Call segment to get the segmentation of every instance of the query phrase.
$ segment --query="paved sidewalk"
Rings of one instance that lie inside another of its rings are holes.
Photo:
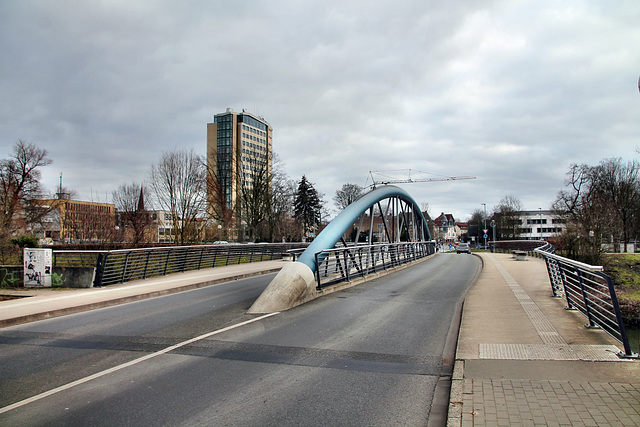
[[[0,295],[10,295],[20,297],[16,299],[0,301],[0,327],[8,326],[88,310],[174,293],[267,273],[278,272],[287,261],[273,260],[212,268],[149,278],[100,288],[70,289],[42,288],[30,288],[15,290],[0,289]]]
[[[565,310],[563,300],[552,297],[544,260],[528,257],[526,261],[517,261],[508,254],[480,253],[484,266],[476,283],[465,298],[450,398],[448,426],[606,426],[640,426],[640,361],[618,359],[616,354],[623,346],[602,331],[584,328],[586,319],[578,313]]]

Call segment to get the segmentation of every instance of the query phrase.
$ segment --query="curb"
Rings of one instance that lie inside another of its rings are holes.
[[[140,294],[106,300],[98,302],[57,309],[18,317],[9,319],[0,320],[0,327],[12,326],[61,316],[95,309],[108,307],[135,301],[197,289],[230,281],[233,281],[256,276],[278,272],[281,268],[270,269],[248,273],[239,274],[231,276],[198,283],[193,283],[186,285],[167,289],[152,291]]]
[[[454,351],[454,366],[452,375],[446,426],[449,427],[458,427],[462,425],[463,400],[464,386],[464,376],[465,360],[456,358],[458,352],[459,338],[459,334],[464,311],[464,304],[467,294],[462,300],[458,326],[458,333],[456,341],[456,345]],[[481,264],[477,273],[469,290],[476,285],[479,277],[484,268],[484,259],[480,256],[473,253],[471,254],[480,259]]]

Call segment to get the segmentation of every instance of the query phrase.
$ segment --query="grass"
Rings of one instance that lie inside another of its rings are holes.
[[[640,327],[640,254],[605,254],[604,272],[612,278],[617,289],[618,298],[620,302],[621,310],[627,326],[635,328]]]
[[[615,284],[621,288],[626,296],[635,299],[640,300],[640,254],[607,254],[605,257],[605,272],[613,278]]]

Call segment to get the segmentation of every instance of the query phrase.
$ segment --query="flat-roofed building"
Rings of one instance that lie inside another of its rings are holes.
[[[538,210],[523,211],[519,212],[521,226],[519,230],[521,239],[530,240],[542,240],[547,239],[562,232],[566,227],[564,220],[549,210],[538,209]]]
[[[84,242],[111,241],[116,234],[115,213],[115,205],[111,204],[63,199],[52,199],[48,200],[39,200],[38,204],[51,210],[44,218],[39,237],[67,242]]]
[[[272,127],[262,118],[246,112],[234,112],[230,107],[224,112],[215,115],[213,123],[207,123],[207,161],[209,174],[208,197],[208,209],[213,215],[221,220],[222,212],[229,210],[232,217],[229,221],[235,220],[236,226],[240,225],[241,215],[241,188],[250,189],[258,179],[270,178],[272,169]]]

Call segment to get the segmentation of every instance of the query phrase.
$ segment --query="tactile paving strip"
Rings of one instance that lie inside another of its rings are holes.
[[[619,350],[615,345],[570,345],[566,344],[562,345],[536,344],[479,344],[479,359],[541,360],[571,360],[594,361],[619,361],[617,354]]]
[[[512,276],[495,260],[493,256],[489,255],[489,257],[508,285],[516,298],[521,305],[524,311],[529,318],[544,344],[551,344],[566,345],[567,343],[557,331],[553,325],[546,317],[535,303]]]

